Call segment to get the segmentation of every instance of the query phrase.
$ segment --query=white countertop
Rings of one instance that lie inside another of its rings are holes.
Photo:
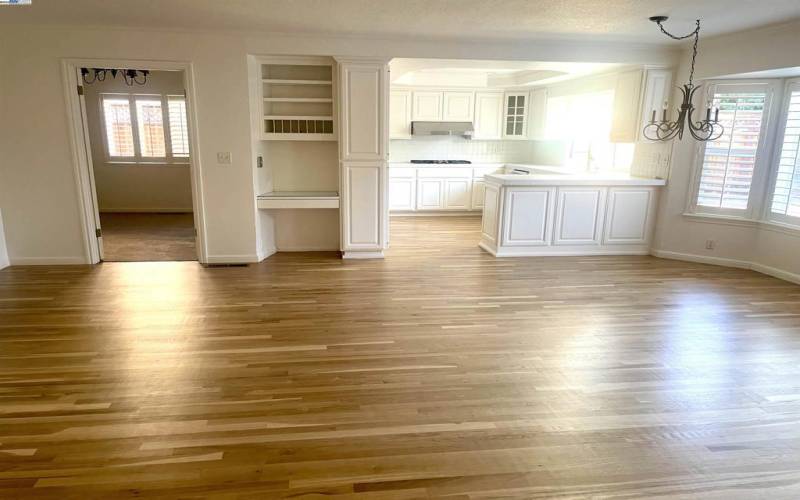
[[[666,180],[659,179],[642,178],[620,173],[604,173],[547,174],[520,175],[512,174],[488,174],[484,176],[485,181],[506,186],[544,186],[557,185],[562,186],[566,185],[579,186],[665,186]]]

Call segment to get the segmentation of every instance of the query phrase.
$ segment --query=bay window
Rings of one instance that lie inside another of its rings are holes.
[[[719,109],[719,121],[724,127],[724,134],[716,140],[701,143],[699,156],[701,160],[695,196],[695,211],[701,213],[726,214],[748,217],[752,211],[751,195],[755,181],[760,173],[768,150],[764,145],[770,97],[769,86],[764,83],[732,84],[721,83],[711,85],[707,103],[714,109]]]
[[[141,163],[186,163],[189,156],[188,129],[185,100],[184,96],[170,95],[135,94],[101,94],[101,104],[106,155],[109,162]]]
[[[786,88],[785,103],[782,110],[780,127],[783,133],[779,134],[780,140],[777,146],[773,163],[776,164],[770,208],[770,218],[779,221],[800,224],[800,81],[789,81]]]

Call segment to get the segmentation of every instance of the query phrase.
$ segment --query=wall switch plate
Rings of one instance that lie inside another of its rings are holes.
[[[258,156],[257,159],[257,168],[263,168],[263,158],[262,156]]]
[[[217,163],[223,165],[227,165],[231,164],[232,161],[230,152],[218,152],[217,155]]]
[[[713,250],[714,249],[716,244],[715,240],[707,240],[705,246],[705,248],[709,250]]]

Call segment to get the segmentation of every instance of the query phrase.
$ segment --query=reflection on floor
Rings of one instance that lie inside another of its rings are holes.
[[[103,235],[104,261],[184,261],[197,260],[195,242],[193,214],[189,213],[100,213]]]
[[[487,498],[800,499],[800,286],[750,271],[637,256],[495,258],[477,248],[477,219],[440,218],[392,219],[392,248],[385,260],[343,260],[335,253],[278,253],[259,264],[242,267],[204,267],[188,262],[107,263],[100,266],[16,266],[0,271],[0,499],[200,499],[344,498],[351,499]]]

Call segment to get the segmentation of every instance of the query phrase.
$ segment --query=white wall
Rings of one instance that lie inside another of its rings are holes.
[[[696,141],[685,138],[674,143],[669,183],[660,199],[658,220],[654,244],[658,255],[703,260],[720,264],[754,268],[800,282],[800,233],[769,228],[760,225],[724,221],[716,222],[683,216],[690,194]],[[800,66],[800,21],[789,24],[701,40],[699,50],[695,80],[770,69]],[[691,53],[686,51],[675,83],[682,84],[687,80]],[[712,251],[705,248],[706,240],[716,240],[716,246]],[[674,109],[676,96],[672,105]]]
[[[114,163],[107,161],[102,127],[100,98],[102,93],[131,93],[171,95],[184,95],[183,71],[154,71],[149,75],[146,85],[127,86],[120,74],[114,80],[109,76],[104,80],[84,85],[89,135],[99,208],[101,212],[192,212],[192,202],[190,169],[188,164],[151,163],[135,164]]]
[[[2,215],[0,212],[0,269],[6,268],[9,264],[9,260],[6,246],[6,242],[4,230],[3,225]]]
[[[11,26],[0,32],[0,81],[0,117],[0,204],[9,237],[7,244],[11,263],[86,263],[87,257],[81,224],[64,93],[61,60],[65,58],[87,58],[192,62],[196,89],[196,109],[199,138],[198,157],[205,208],[205,225],[209,260],[216,262],[254,262],[268,250],[266,240],[257,236],[256,218],[261,218],[255,207],[254,150],[250,126],[247,54],[295,54],[565,61],[632,63],[670,63],[674,57],[673,51],[644,45],[555,41],[496,43],[412,39],[368,40],[357,37],[343,38],[235,33],[164,32],[146,30],[57,27]],[[216,165],[216,152],[232,152],[232,165]]]

